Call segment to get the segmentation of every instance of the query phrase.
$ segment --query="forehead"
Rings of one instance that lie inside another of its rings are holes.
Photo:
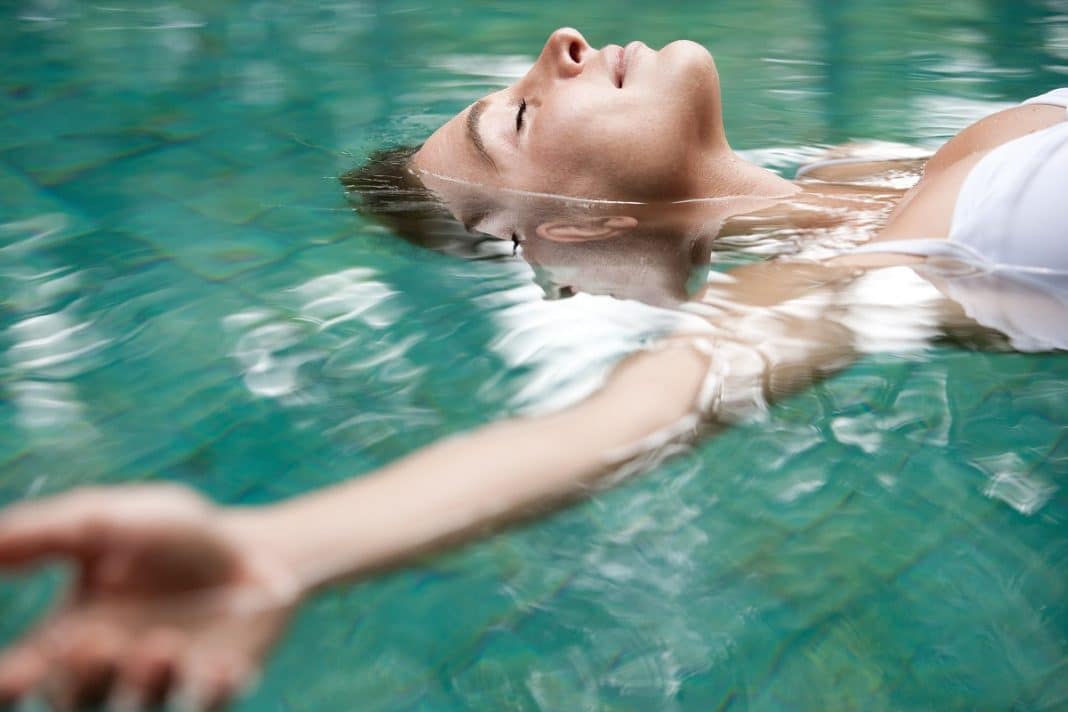
[[[468,133],[469,119],[478,111],[475,103],[449,120],[431,135],[412,159],[412,164],[417,170],[441,176],[445,176],[474,183],[490,185],[495,184],[493,169],[484,157],[480,155]]]

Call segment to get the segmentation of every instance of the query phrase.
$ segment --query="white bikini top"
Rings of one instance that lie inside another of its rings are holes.
[[[1013,140],[990,151],[973,168],[962,185],[955,207],[948,239],[889,240],[860,246],[850,253],[904,253],[928,258],[926,274],[975,321],[1005,333],[1017,349],[1027,351],[1068,348],[1068,120]],[[1061,88],[1023,102],[1068,107],[1068,88]],[[947,271],[948,263],[958,265]]]

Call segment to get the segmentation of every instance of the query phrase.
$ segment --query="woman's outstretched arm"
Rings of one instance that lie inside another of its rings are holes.
[[[0,515],[0,568],[13,569],[61,558],[75,568],[74,581],[64,603],[0,658],[0,704],[42,691],[66,709],[109,701],[128,708],[176,697],[190,709],[217,709],[247,685],[301,597],[334,580],[360,577],[408,562],[427,551],[455,544],[578,495],[643,448],[643,440],[658,434],[677,435],[696,426],[697,398],[709,366],[709,357],[681,341],[671,347],[637,354],[620,363],[599,393],[561,413],[498,423],[436,443],[374,473],[282,503],[260,508],[220,508],[182,487],[167,485],[83,489],[51,498],[17,504]]]
[[[308,589],[342,578],[359,577],[405,563],[420,554],[475,537],[510,521],[529,517],[563,501],[575,498],[625,462],[642,441],[661,432],[669,437],[674,427],[692,433],[697,423],[698,394],[708,369],[708,357],[693,348],[683,346],[634,354],[619,365],[599,392],[577,405],[559,413],[504,421],[437,442],[368,476],[256,511],[237,512],[233,520],[243,536],[256,539],[280,556]]]
[[[186,488],[170,485],[86,489],[15,505],[0,514],[0,570],[29,566],[51,559],[65,560],[76,570],[69,595],[52,614],[0,657],[0,704],[41,690],[67,709],[109,700],[124,709],[176,697],[188,709],[218,709],[248,684],[297,603],[311,591],[340,579],[366,577],[446,546],[453,546],[581,495],[629,460],[673,439],[692,439],[703,420],[730,420],[739,412],[794,391],[852,360],[852,333],[832,314],[843,271],[809,265],[765,263],[734,271],[730,285],[707,290],[693,307],[708,323],[699,335],[680,335],[622,360],[596,394],[563,412],[501,422],[433,444],[369,475],[267,507],[227,508],[214,505]],[[759,343],[743,340],[759,331]]]
[[[406,564],[428,552],[455,545],[577,497],[630,460],[672,440],[693,438],[702,422],[723,421],[800,388],[852,360],[852,332],[842,324],[835,297],[847,284],[849,271],[794,263],[765,263],[735,270],[728,283],[707,290],[691,308],[707,321],[699,334],[681,334],[622,360],[595,395],[562,412],[501,422],[435,443],[369,475],[267,507],[221,508],[180,485],[157,485],[85,489],[12,506],[0,514],[0,569],[13,569],[59,558],[76,570],[68,596],[53,613],[0,657],[0,704],[42,689],[66,708],[112,701],[122,709],[176,696],[190,709],[217,709],[247,685],[300,599],[315,589],[341,579],[356,579]]]

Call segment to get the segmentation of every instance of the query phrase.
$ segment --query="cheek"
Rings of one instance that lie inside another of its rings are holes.
[[[574,104],[545,116],[537,141],[531,141],[531,165],[540,185],[536,190],[589,197],[640,200],[679,196],[687,192],[687,158],[692,147],[681,123],[655,108],[655,101],[641,102],[632,100],[607,107],[586,107]]]

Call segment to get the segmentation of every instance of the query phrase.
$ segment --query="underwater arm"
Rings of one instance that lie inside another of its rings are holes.
[[[555,414],[505,421],[435,443],[370,475],[263,509],[234,513],[234,523],[244,534],[282,557],[307,589],[346,577],[362,577],[406,563],[426,552],[454,545],[578,496],[628,461],[674,439],[693,439],[703,422],[730,423],[767,407],[768,402],[800,390],[817,379],[854,361],[853,332],[842,322],[838,297],[856,271],[800,262],[766,262],[732,271],[728,285],[707,289],[690,309],[706,322],[697,333],[678,333],[657,347],[627,357],[612,371],[603,387],[585,401]]]
[[[41,692],[63,710],[109,703],[121,710],[172,702],[188,710],[219,709],[249,684],[298,602],[313,590],[341,578],[359,578],[411,562],[419,555],[464,541],[577,496],[642,449],[642,439],[681,424],[693,431],[697,395],[708,367],[708,356],[683,345],[632,355],[615,369],[600,392],[562,413],[502,422],[436,443],[374,473],[272,506],[236,508],[219,507],[184,487],[163,484],[105,488],[85,488],[38,500],[21,502],[0,513],[0,569],[12,570],[58,559],[71,564],[76,574],[62,605],[0,655],[0,706]]]
[[[260,510],[236,513],[235,524],[243,534],[280,554],[308,589],[339,579],[364,576],[411,561],[412,557],[475,537],[512,520],[528,518],[550,506],[577,497],[625,461],[628,451],[649,437],[679,424],[696,425],[697,398],[708,367],[708,357],[690,347],[642,352],[626,359],[612,372],[604,388],[583,402],[560,413],[499,422],[466,434],[442,440],[365,477]]]
[[[468,541],[578,497],[619,473],[622,465],[669,442],[696,437],[703,421],[726,422],[806,386],[817,376],[851,361],[850,334],[822,309],[808,309],[820,290],[792,303],[790,299],[818,276],[799,271],[796,283],[780,273],[773,306],[730,301],[745,295],[754,278],[766,284],[769,274],[755,267],[741,274],[728,298],[711,290],[693,307],[703,310],[709,326],[698,334],[680,334],[621,361],[595,395],[561,412],[500,422],[435,443],[368,475],[272,505],[256,507],[219,507],[183,487],[164,485],[87,489],[15,505],[0,515],[0,568],[16,568],[58,558],[73,564],[77,575],[65,603],[0,657],[0,704],[43,688],[65,708],[111,701],[152,704],[177,695],[189,709],[216,709],[247,685],[298,603],[313,590],[343,579],[359,579],[412,563],[423,555]]]

